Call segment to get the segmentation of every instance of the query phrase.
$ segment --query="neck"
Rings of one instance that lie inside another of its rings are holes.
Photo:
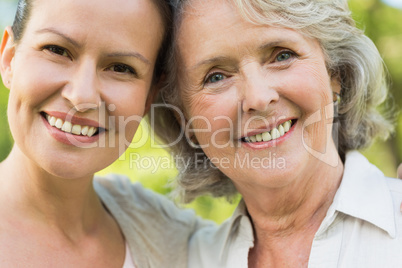
[[[258,187],[252,188],[248,188],[244,191],[240,191],[243,196],[245,202],[253,223],[257,237],[261,234],[269,234],[270,237],[278,237],[291,236],[292,234],[301,233],[308,231],[314,236],[326,214],[329,207],[332,203],[333,199],[341,181],[343,170],[343,165],[340,160],[340,164],[334,168],[320,162],[318,168],[314,172],[296,175],[299,178],[289,185],[279,188],[274,189]]]
[[[82,178],[77,178],[71,179],[58,177],[47,172],[28,159],[15,145],[13,150],[5,161],[0,164],[1,183],[0,192],[0,198],[1,202],[10,204],[5,209],[16,212],[14,213],[25,219],[30,219],[38,223],[47,225],[57,229],[71,236],[78,236],[84,232],[89,232],[96,227],[104,212],[102,205],[92,186],[92,180],[93,174]],[[9,211],[1,211],[6,213]]]
[[[249,267],[307,267],[312,243],[314,236],[323,220],[339,186],[343,172],[343,164],[333,168],[319,161],[315,168],[307,167],[298,174],[293,174],[296,179],[286,186],[274,189],[259,187],[243,189],[242,194],[254,227],[255,237],[255,243],[249,254]]]

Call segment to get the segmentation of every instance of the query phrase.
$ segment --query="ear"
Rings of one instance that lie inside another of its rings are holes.
[[[148,94],[145,106],[145,110],[144,115],[146,115],[149,111],[151,107],[152,104],[156,98],[165,81],[165,75],[162,74],[162,75],[157,83],[153,83]]]
[[[7,88],[10,88],[11,84],[13,71],[12,64],[14,57],[15,53],[15,49],[14,36],[12,30],[10,26],[8,26],[4,31],[0,47],[0,72],[2,77],[3,83]]]

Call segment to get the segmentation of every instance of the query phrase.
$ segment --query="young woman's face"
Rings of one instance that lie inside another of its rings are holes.
[[[236,186],[255,184],[265,187],[280,187],[291,184],[293,179],[307,177],[309,172],[313,172],[318,162],[315,156],[324,153],[337,154],[331,135],[331,128],[333,108],[333,90],[339,91],[339,84],[331,78],[327,71],[324,57],[318,41],[310,39],[295,31],[289,29],[255,25],[244,20],[239,14],[237,10],[224,0],[194,1],[188,6],[180,26],[177,37],[180,56],[179,87],[187,118],[192,119],[191,123],[195,136],[206,154],[217,167],[235,182]]]
[[[154,67],[163,32],[162,21],[157,8],[151,0],[84,0],[57,1],[51,0],[34,0],[30,18],[21,40],[15,48],[15,55],[8,61],[3,59],[3,80],[10,80],[10,97],[8,107],[8,116],[11,130],[17,146],[36,165],[54,175],[62,177],[79,177],[91,174],[105,167],[118,158],[131,142],[145,109],[147,98],[151,85]]]

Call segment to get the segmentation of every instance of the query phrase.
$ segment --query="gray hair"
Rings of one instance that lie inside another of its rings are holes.
[[[378,107],[385,102],[388,93],[387,74],[381,56],[372,41],[360,30],[356,27],[346,0],[226,0],[237,7],[241,15],[248,21],[257,25],[266,25],[284,27],[296,30],[307,36],[319,41],[325,56],[327,69],[332,76],[340,79],[341,85],[341,100],[338,111],[338,126],[336,135],[338,135],[338,151],[343,161],[346,152],[350,150],[367,148],[376,137],[387,138],[393,129],[391,124],[378,112]],[[178,187],[184,201],[190,201],[199,195],[208,194],[217,197],[225,196],[230,197],[238,193],[230,179],[211,164],[201,165],[197,164],[201,155],[208,162],[208,158],[201,150],[190,145],[187,139],[182,139],[170,148],[177,155],[189,161],[190,165],[185,167],[179,160]],[[180,61],[174,36],[167,64],[167,76],[166,83],[159,97],[160,102],[171,104],[183,109],[176,76]],[[177,139],[185,127],[176,120],[177,116],[171,109],[162,110],[155,110],[156,124],[153,126],[157,135],[165,142],[169,143]],[[175,0],[174,7],[175,11],[174,32],[175,36],[180,27],[183,13],[187,5],[199,0]]]

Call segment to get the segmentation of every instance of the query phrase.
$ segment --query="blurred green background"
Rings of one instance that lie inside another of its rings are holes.
[[[349,4],[359,27],[365,30],[366,34],[375,42],[388,68],[392,82],[391,91],[391,99],[395,104],[396,108],[394,112],[396,116],[396,132],[387,142],[377,141],[368,149],[362,152],[388,176],[395,177],[398,163],[402,163],[402,116],[401,112],[402,106],[402,0],[350,0]],[[148,124],[144,122],[133,141],[133,148],[129,148],[125,154],[111,166],[100,172],[100,174],[115,173],[125,174],[134,181],[139,181],[146,187],[165,195],[169,194],[172,188],[168,185],[174,178],[177,172],[169,154],[162,149],[152,146]],[[199,198],[187,206],[195,209],[197,213],[203,217],[208,218],[220,223],[231,215],[237,202],[230,204],[223,199],[216,199],[207,196]],[[8,94],[8,90],[0,82],[0,161],[4,159],[12,148],[12,138],[9,131],[6,114]],[[0,28],[3,32],[5,25],[11,25],[17,0],[0,0]],[[393,1],[395,5],[391,7]]]

